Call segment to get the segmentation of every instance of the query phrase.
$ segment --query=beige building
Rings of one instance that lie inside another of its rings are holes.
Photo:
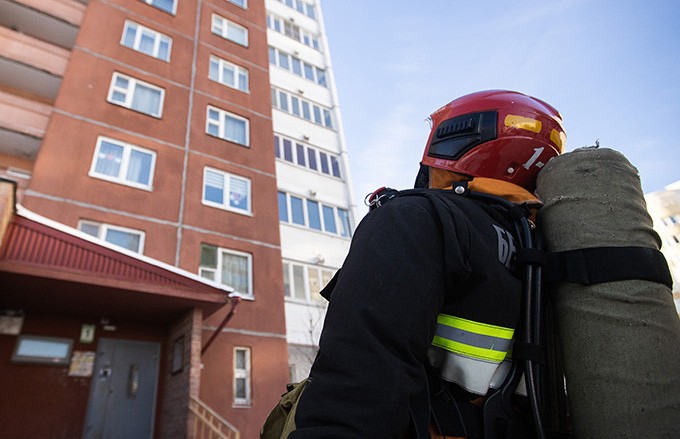
[[[646,195],[647,206],[654,223],[654,228],[659,234],[662,240],[662,250],[668,262],[674,281],[673,289],[676,306],[680,313],[680,180],[665,187],[663,191],[653,192]]]

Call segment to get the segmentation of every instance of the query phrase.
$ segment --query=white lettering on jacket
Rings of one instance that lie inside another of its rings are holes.
[[[506,231],[506,230],[495,225],[493,225],[496,231],[498,240],[498,253],[499,261],[504,265],[509,268],[511,264],[512,259],[516,251],[516,249],[512,235]]]

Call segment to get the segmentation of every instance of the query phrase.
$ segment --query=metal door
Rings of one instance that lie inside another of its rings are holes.
[[[153,437],[153,432],[159,360],[160,345],[156,343],[109,339],[100,339],[95,364],[90,391],[84,434],[84,439],[149,439]]]

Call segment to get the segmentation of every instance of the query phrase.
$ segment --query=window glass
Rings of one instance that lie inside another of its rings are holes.
[[[92,176],[132,186],[141,187],[149,189],[151,188],[155,158],[155,153],[141,148],[106,138],[99,137],[90,174]]]
[[[276,158],[280,158],[281,157],[280,152],[280,140],[278,136],[274,136],[274,146],[275,156]]]
[[[333,207],[322,205],[324,224],[325,231],[332,233],[337,233],[335,218],[335,211]]]
[[[150,178],[152,162],[152,158],[151,154],[139,150],[131,149],[129,163],[126,177],[127,181],[135,182],[146,186],[150,184]]]
[[[346,237],[350,237],[350,223],[348,210],[337,208],[340,225],[340,235]]]
[[[288,221],[287,198],[285,193],[278,191],[278,196],[279,220],[283,222],[288,222]]]
[[[300,116],[300,102],[298,98],[294,96],[291,96],[292,109],[292,113],[297,116]]]
[[[217,35],[223,38],[234,42],[243,46],[248,46],[248,30],[244,27],[230,21],[218,15],[214,14],[212,16],[212,32]]]
[[[328,161],[328,157],[326,153],[320,152],[319,153],[320,157],[321,171],[326,174],[330,174],[329,170]]]
[[[318,170],[317,169],[316,151],[310,148],[308,150],[308,155],[309,167],[314,170]]]
[[[321,222],[318,202],[311,200],[307,200],[307,206],[309,222],[309,227],[317,230],[321,230]]]
[[[302,72],[301,61],[297,58],[296,57],[292,57],[292,72],[299,76],[302,76]]]
[[[109,228],[106,232],[104,239],[108,242],[115,245],[134,251],[138,251],[140,246],[140,235],[128,232],[121,230]]]
[[[319,293],[321,289],[319,274],[319,270],[315,268],[308,267],[308,284],[310,296],[310,299],[315,302],[323,302],[324,300]]]
[[[212,171],[206,170],[204,180],[204,199],[208,201],[222,205],[224,202],[224,179],[222,175]]]
[[[124,148],[120,145],[114,144],[104,140],[100,142],[99,150],[96,159],[95,173],[97,173],[114,177],[118,177],[123,159],[123,154]]]
[[[280,91],[279,94],[279,108],[282,110],[287,112],[289,107],[288,106],[288,96],[286,92]]]
[[[340,166],[339,161],[337,157],[331,155],[330,157],[331,163],[332,175],[336,177],[341,177],[340,170]]]
[[[296,298],[305,299],[306,295],[305,293],[304,270],[303,272],[304,267],[299,265],[293,265],[293,281],[294,297]]]
[[[325,87],[327,86],[326,79],[326,75],[325,70],[316,68],[317,76],[317,80],[318,84],[323,86]]]
[[[326,128],[331,128],[333,127],[331,113],[329,110],[324,109],[323,111],[324,115],[324,126],[328,127]]]
[[[304,63],[304,77],[310,80],[314,80],[313,66],[307,63]]]
[[[289,55],[279,51],[279,66],[287,70],[290,70],[290,57]]]
[[[294,196],[290,196],[291,209],[292,221],[294,224],[305,225],[304,213],[302,199]]]
[[[141,0],[148,4],[169,13],[174,15],[175,11],[175,0]]]
[[[200,264],[202,267],[213,268],[217,268],[217,247],[209,245],[203,244],[201,247],[201,259]]]
[[[284,139],[283,142],[284,154],[284,158],[286,161],[293,162],[292,149],[292,143],[289,139]]]
[[[248,121],[237,116],[220,109],[208,106],[207,111],[206,132],[217,137],[248,147],[249,140],[248,135]]]
[[[142,252],[143,241],[144,233],[140,231],[136,231],[116,226],[88,221],[80,221],[78,225],[78,229],[90,235],[106,241],[109,243],[138,253]]]
[[[314,116],[314,122],[319,125],[322,125],[321,108],[315,105],[313,106]]]
[[[86,222],[81,222],[79,225],[79,230],[92,236],[97,237],[99,236],[99,225],[97,224]]]
[[[230,198],[229,203],[230,207],[246,211],[249,211],[249,181],[244,179],[232,176],[230,179]]]
[[[131,108],[144,113],[156,116],[160,116],[161,104],[161,97],[162,93],[160,89],[153,88],[137,82],[133,95]]]
[[[289,275],[290,266],[287,262],[283,262],[283,277],[284,291],[284,295],[288,297],[292,297],[291,296],[290,273]]]
[[[311,120],[310,106],[308,102],[303,100],[302,99],[303,118],[309,120]]]
[[[245,256],[229,253],[223,250],[221,253],[221,283],[233,287],[236,292],[245,295],[251,295],[249,285],[249,262],[247,257]]]
[[[228,0],[229,2],[241,7],[245,9],[246,7],[247,9],[247,0]]]
[[[306,165],[305,160],[305,149],[303,145],[302,144],[296,143],[296,148],[297,164],[304,166]]]

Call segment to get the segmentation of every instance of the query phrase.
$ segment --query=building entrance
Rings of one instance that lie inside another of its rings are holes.
[[[84,435],[84,439],[145,439],[153,437],[153,431],[159,363],[160,345],[156,343],[100,338],[90,392]]]

